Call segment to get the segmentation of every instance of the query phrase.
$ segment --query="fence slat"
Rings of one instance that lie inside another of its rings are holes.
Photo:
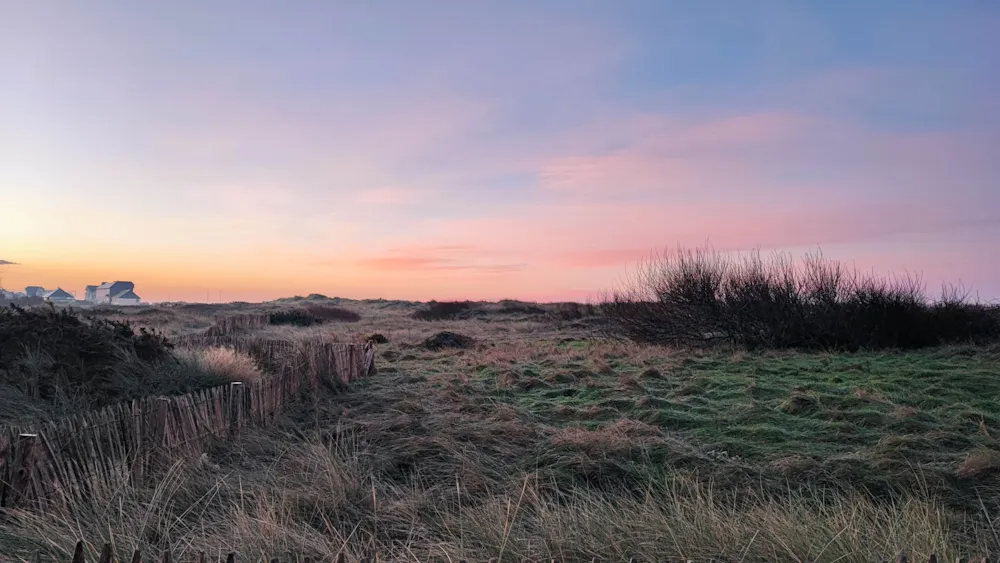
[[[98,562],[101,563],[112,563],[112,547],[110,543],[104,543]]]
[[[84,545],[82,540],[77,542],[74,552],[72,563],[84,563],[84,553],[83,555]]]

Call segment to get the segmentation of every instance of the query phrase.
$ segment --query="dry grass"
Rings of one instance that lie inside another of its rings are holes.
[[[221,346],[178,350],[177,355],[186,360],[192,362],[201,369],[206,372],[230,381],[237,381],[248,383],[259,381],[263,378],[264,374],[250,355],[233,349]]]
[[[353,384],[348,393],[321,398],[319,408],[293,412],[277,427],[251,433],[211,451],[205,463],[183,460],[153,488],[123,488],[66,518],[14,512],[0,527],[0,553],[28,554],[37,548],[64,559],[78,537],[91,542],[91,559],[103,541],[113,541],[122,557],[133,550],[235,550],[242,559],[329,557],[344,549],[352,559],[376,555],[383,561],[531,560],[603,561],[767,560],[888,561],[904,550],[916,561],[934,552],[946,559],[1000,552],[993,522],[1000,464],[991,437],[998,422],[989,403],[970,399],[990,386],[989,356],[981,361],[947,350],[911,361],[906,357],[727,353],[697,354],[595,339],[587,327],[530,318],[419,322],[409,318],[415,304],[352,302],[362,321],[306,328],[268,327],[254,334],[298,341],[360,341],[375,331],[387,335],[389,343],[378,347],[379,375]],[[428,351],[419,343],[442,330],[475,337],[477,344],[468,350]],[[979,507],[962,503],[979,493]]]
[[[993,473],[1000,472],[1000,452],[994,449],[980,448],[969,453],[956,470],[956,474],[961,477],[970,478],[981,478]]]
[[[136,546],[149,551],[236,551],[243,560],[306,556],[330,558],[344,549],[353,559],[377,554],[382,561],[439,561],[501,557],[502,561],[540,560],[587,561],[594,557],[612,561],[640,560],[651,561],[720,560],[879,561],[904,550],[916,561],[934,552],[948,560],[996,548],[997,539],[987,526],[958,520],[931,500],[906,499],[880,504],[860,495],[824,497],[805,492],[778,496],[753,488],[735,494],[726,488],[681,476],[662,482],[651,482],[640,495],[624,489],[564,488],[527,471],[498,483],[475,455],[464,457],[467,467],[440,481],[417,475],[405,480],[392,477],[389,464],[407,452],[377,446],[368,434],[347,432],[327,441],[315,437],[304,442],[276,434],[243,440],[243,455],[220,454],[218,466],[180,461],[154,489],[122,489],[79,510],[76,516],[57,518],[16,511],[0,530],[0,544],[8,554],[41,549],[54,557],[68,558],[74,538],[85,537],[94,558],[102,542],[113,542],[122,558]]]

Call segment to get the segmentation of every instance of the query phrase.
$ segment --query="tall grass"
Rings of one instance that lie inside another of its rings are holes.
[[[807,255],[799,266],[786,254],[777,254],[766,260],[756,251],[738,259],[709,249],[682,250],[653,256],[606,298],[600,308],[613,333],[643,342],[691,345],[714,339],[725,339],[738,346],[749,348],[879,349],[884,348],[914,349],[948,343],[983,343],[1000,339],[1000,308],[969,301],[958,287],[945,287],[939,300],[928,300],[920,276],[880,277],[864,274],[816,254]]]
[[[207,373],[229,381],[240,381],[246,383],[251,383],[261,380],[264,376],[262,371],[255,361],[248,353],[222,346],[212,346],[205,348],[198,348],[182,349],[177,352],[178,357],[188,361]]]
[[[360,435],[343,432],[330,442],[314,438],[302,443],[277,434],[245,440],[240,446],[244,456],[218,451],[218,464],[207,459],[178,462],[165,479],[149,490],[126,487],[78,508],[74,516],[62,517],[10,511],[10,519],[0,530],[0,549],[26,557],[34,549],[65,559],[77,538],[88,541],[93,558],[103,541],[113,543],[122,558],[138,547],[146,551],[236,551],[243,557],[331,557],[343,549],[352,557],[378,556],[388,562],[498,558],[502,561],[557,558],[564,561],[609,560],[683,561],[688,559],[759,560],[872,561],[891,559],[901,551],[924,560],[932,551],[946,559],[992,552],[1000,545],[986,515],[954,516],[929,498],[920,496],[879,503],[863,495],[821,496],[800,492],[777,496],[756,490],[729,491],[683,476],[648,483],[644,495],[624,490],[563,489],[528,472],[508,481],[491,481],[486,490],[465,480],[490,479],[473,460],[465,475],[438,481],[415,475],[406,481],[390,478],[382,464],[396,453],[383,451]],[[269,462],[260,462],[262,450],[273,455]]]

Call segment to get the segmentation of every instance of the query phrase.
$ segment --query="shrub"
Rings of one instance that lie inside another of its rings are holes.
[[[997,308],[969,302],[959,290],[947,287],[941,301],[929,302],[924,296],[921,278],[913,276],[884,279],[864,275],[816,255],[808,255],[799,269],[787,255],[778,254],[768,262],[756,251],[739,260],[708,250],[682,251],[653,257],[599,306],[611,333],[642,342],[691,345],[721,339],[746,348],[800,348],[845,349],[918,348],[947,343],[982,343],[1000,338]]]
[[[377,344],[384,344],[389,342],[387,337],[380,333],[374,333],[366,337],[365,342],[371,342]]]
[[[546,313],[545,309],[541,308],[536,304],[510,300],[504,300],[500,302],[499,314],[516,314],[541,315]]]
[[[468,317],[473,308],[473,304],[467,301],[463,302],[441,302],[431,301],[426,304],[424,308],[415,311],[411,316],[416,319],[428,321],[437,320],[450,320]]]
[[[25,401],[44,406],[60,405],[87,408],[99,407],[122,400],[169,390],[185,391],[223,382],[201,373],[178,373],[174,366],[173,345],[159,332],[143,328],[135,329],[130,323],[114,320],[84,319],[70,309],[56,310],[50,307],[29,310],[16,307],[0,308],[0,386]]]
[[[289,325],[301,327],[305,327],[322,324],[324,320],[304,310],[298,309],[290,309],[292,310],[278,311],[270,313],[270,324],[275,325]]]
[[[563,320],[571,321],[593,316],[597,314],[596,308],[590,304],[584,304],[573,302],[567,302],[563,303],[558,303],[554,304],[553,316]]]
[[[361,320],[361,315],[353,311],[339,307],[327,305],[310,305],[305,308],[307,313],[319,319],[326,321],[356,322]]]
[[[429,350],[438,350],[446,348],[457,348],[462,349],[471,347],[476,343],[473,338],[461,334],[445,331],[436,334],[423,342],[423,347]]]

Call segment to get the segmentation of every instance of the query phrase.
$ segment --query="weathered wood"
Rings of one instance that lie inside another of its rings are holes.
[[[110,543],[105,543],[99,556],[98,563],[112,563],[112,547]]]
[[[164,550],[161,561],[163,562],[161,563],[171,563],[172,560],[170,551],[168,550]]]
[[[142,563],[141,555],[141,551],[139,549],[135,549],[132,556],[131,563]]]
[[[84,544],[82,540],[78,541],[75,547],[72,563],[84,563]]]
[[[336,563],[346,563],[346,558],[345,553],[341,552],[337,555],[336,559]]]
[[[230,552],[227,556],[226,561],[226,563],[235,563],[235,553]]]

